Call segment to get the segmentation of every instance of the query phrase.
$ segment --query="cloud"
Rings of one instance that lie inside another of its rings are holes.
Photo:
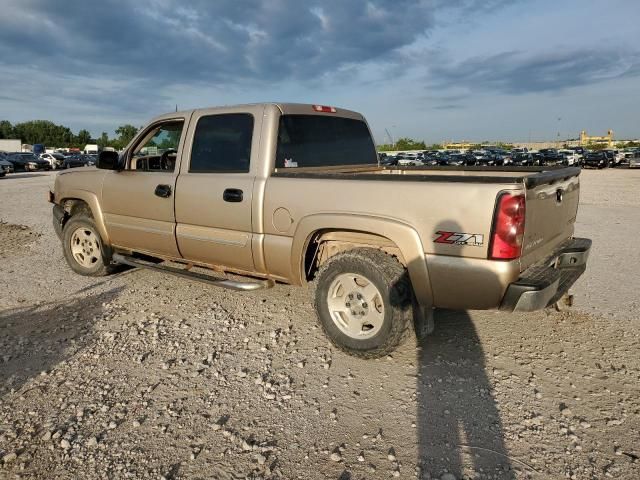
[[[356,0],[347,2],[336,0],[307,2],[278,0],[269,1],[199,0],[188,4],[175,0],[101,1],[71,0],[63,2],[10,0],[0,20],[0,58],[32,63],[49,67],[152,78],[159,84],[185,80],[215,82],[277,80],[283,78],[311,79],[354,62],[364,62],[388,55],[396,49],[411,43],[433,25],[431,6],[426,3],[411,0],[381,1]]]
[[[88,126],[95,135],[125,122],[140,124],[152,116],[169,111],[178,103],[180,108],[249,101],[282,100],[335,102],[359,110],[377,111],[384,122],[391,116],[406,118],[411,110],[423,114],[425,108],[441,112],[470,107],[469,97],[476,92],[486,92],[488,98],[531,92],[554,92],[616,78],[637,76],[640,72],[638,57],[628,50],[601,49],[587,50],[592,38],[587,28],[573,40],[582,49],[550,52],[550,42],[536,40],[537,53],[525,52],[526,46],[511,46],[512,51],[496,54],[493,30],[474,35],[501,14],[503,25],[526,24],[530,18],[521,14],[530,6],[521,0],[191,0],[187,2],[176,0],[4,0],[0,17],[0,117],[16,121],[46,117],[76,129]],[[601,26],[615,38],[616,29],[606,24]],[[425,77],[432,97],[424,97]],[[626,42],[631,49],[638,42]]]
[[[574,87],[593,84],[630,75],[639,75],[640,56],[634,52],[609,49],[593,50],[577,49],[568,51],[529,54],[518,51],[510,51],[488,56],[476,57],[452,63],[444,61],[436,62],[429,70],[430,83],[437,88],[465,88],[468,92],[487,91],[510,94],[521,94],[543,92],[555,92]]]

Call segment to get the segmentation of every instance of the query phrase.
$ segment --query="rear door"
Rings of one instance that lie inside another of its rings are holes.
[[[254,271],[254,262],[252,252],[252,206],[254,183],[258,166],[260,133],[264,106],[248,106],[225,109],[195,111],[188,134],[188,145],[176,188],[176,200],[175,209],[177,225],[176,233],[179,251],[186,260],[222,266],[235,270]]]
[[[121,171],[109,171],[105,176],[102,195],[102,203],[106,227],[111,240],[114,245],[137,251],[179,258],[175,234],[174,193],[184,141],[185,118],[175,118],[158,122],[148,127],[136,143],[127,153],[126,168]]]
[[[563,179],[553,183],[540,185],[527,190],[526,197],[526,218],[521,267],[523,269],[551,254],[558,245],[573,235],[579,200],[579,178],[577,175],[567,179]]]

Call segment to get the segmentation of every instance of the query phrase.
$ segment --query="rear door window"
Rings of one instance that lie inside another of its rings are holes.
[[[280,117],[276,158],[276,168],[307,167],[377,164],[377,153],[367,125],[364,121],[355,119],[318,115],[284,115]]]
[[[238,173],[249,172],[254,119],[251,114],[239,113],[204,116],[199,119],[195,130],[189,170],[192,173],[213,173],[217,172]]]

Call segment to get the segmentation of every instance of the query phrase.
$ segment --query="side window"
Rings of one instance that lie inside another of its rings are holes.
[[[225,114],[205,116],[199,119],[195,130],[190,162],[189,172],[196,173],[203,173],[226,172],[240,173],[249,171],[254,120],[251,114],[237,113],[239,114]]]
[[[184,121],[180,120],[160,124],[151,129],[137,145],[133,149],[133,153],[131,158],[130,169],[138,171],[173,172],[175,168],[178,148],[184,125]]]

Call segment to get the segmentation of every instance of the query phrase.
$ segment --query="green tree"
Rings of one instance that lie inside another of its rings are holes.
[[[99,147],[101,150],[108,146],[110,141],[107,132],[102,132],[101,136],[97,139],[97,143]]]
[[[591,150],[595,151],[604,150],[609,148],[607,144],[605,143],[589,143],[587,146],[588,149]]]
[[[1,121],[0,122],[0,139],[11,139],[15,138],[15,133],[13,125],[8,121],[7,120],[3,120]]]
[[[134,137],[139,130],[134,126],[129,124],[125,124],[118,127],[115,132],[118,137],[116,142],[112,142],[112,146],[118,149],[124,148]],[[117,143],[117,145],[114,144]]]
[[[54,124],[53,122],[44,120],[34,120],[16,124],[14,127],[14,133],[17,138],[21,138],[24,143],[32,144],[41,143],[49,146],[64,147],[72,146],[74,141],[74,136],[69,128],[61,125]]]
[[[84,148],[85,144],[91,143],[91,136],[90,132],[85,129],[83,129],[78,132],[76,139],[77,144],[80,148]]]
[[[397,140],[396,144],[396,150],[425,150],[426,148],[424,141],[417,141],[413,139],[404,137]]]
[[[509,143],[501,142],[497,142],[496,146],[499,148],[506,150],[510,150],[513,149],[513,144]]]
[[[395,150],[395,146],[392,144],[383,144],[377,146],[377,150],[381,152],[387,151],[391,151]]]

